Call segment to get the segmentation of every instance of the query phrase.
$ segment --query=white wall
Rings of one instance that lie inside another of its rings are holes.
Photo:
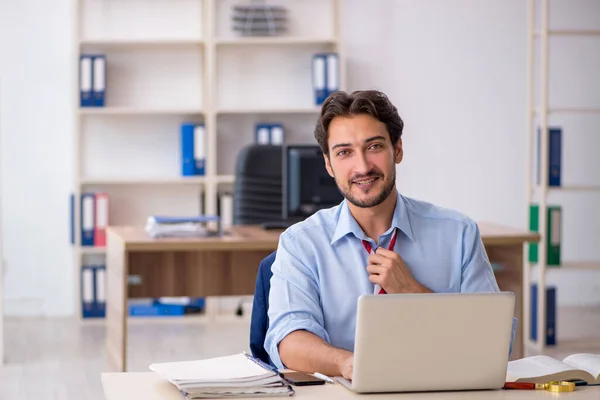
[[[370,2],[350,0],[345,22],[350,90],[366,88],[379,88],[386,92],[397,105],[405,123],[404,144],[405,159],[398,169],[398,187],[405,194],[463,211],[477,220],[484,220],[522,227],[528,227],[526,196],[526,115],[527,2],[522,0],[487,1],[397,0]],[[600,108],[600,90],[596,72],[600,66],[600,38],[551,38],[550,106]],[[600,185],[600,162],[596,152],[600,145],[600,115],[553,116],[548,123],[563,126],[563,184]],[[563,205],[563,260],[568,261],[600,261],[600,192],[553,194],[549,200]],[[590,271],[551,270],[547,275],[547,284],[558,285],[558,304],[600,304],[600,269]],[[592,0],[555,1],[551,2],[550,26],[561,29],[600,29],[600,2]],[[365,23],[365,15],[371,12],[376,16]]]
[[[406,194],[460,210],[479,220],[486,220],[522,227],[526,226],[525,182],[526,76],[526,2],[519,0],[489,1],[449,0],[346,0],[344,40],[348,59],[349,89],[376,88],[384,90],[398,106],[405,123],[405,160],[399,169],[399,188]],[[30,0],[17,2],[0,0],[0,72],[5,78],[4,147],[2,151],[5,254],[7,265],[5,284],[6,311],[8,315],[65,315],[73,312],[73,267],[68,237],[68,198],[71,188],[72,127],[74,122],[72,89],[74,71],[70,0]],[[583,256],[600,258],[599,246],[590,246],[599,236],[597,227],[584,226],[587,221],[600,219],[600,211],[588,200],[566,214],[564,252],[566,258],[578,258],[582,252],[574,246],[579,242],[587,244]],[[559,290],[559,303],[600,303],[600,296],[591,283],[600,276],[595,272],[581,281],[580,297],[573,289],[573,278],[567,277],[567,287]],[[579,132],[586,130],[589,146],[600,146],[591,120]],[[563,98],[572,99],[586,87],[561,84],[556,90],[569,91]],[[583,17],[598,9],[598,2],[576,2],[588,10]],[[600,180],[597,169],[586,178]],[[568,153],[571,160],[577,161],[577,153]]]
[[[0,70],[4,81],[3,146],[1,157],[3,165],[3,231],[6,265],[4,286],[6,314],[64,315],[72,312],[73,280],[71,252],[69,247],[68,200],[72,178],[71,160],[72,148],[71,134],[74,112],[72,100],[73,52],[70,0],[44,1],[28,0],[16,2],[5,0],[0,3]]]

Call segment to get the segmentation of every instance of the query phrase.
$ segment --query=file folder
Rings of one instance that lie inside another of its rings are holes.
[[[80,56],[79,67],[80,105],[82,107],[89,107],[93,105],[92,88],[92,78],[93,74],[92,69],[92,57],[89,55],[83,54]]]
[[[339,73],[339,58],[337,53],[331,53],[327,55],[326,62],[326,97],[339,90],[340,82]]]
[[[109,204],[109,199],[107,193],[95,193],[95,222],[94,241],[94,245],[98,247],[102,247],[106,246],[106,228],[108,224]]]
[[[103,107],[105,104],[106,78],[106,56],[102,55],[96,55],[92,57],[93,65],[92,82],[93,80],[92,92],[92,96],[93,100],[92,105],[96,107]]]
[[[561,129],[551,128],[549,131],[549,179],[548,186],[561,186],[561,155],[562,151],[561,136]]]
[[[557,127],[553,127],[548,129],[548,186],[555,187],[561,187],[561,176],[562,168],[561,170],[562,158],[562,129]],[[540,177],[541,173],[541,129],[538,128],[537,133],[537,144],[536,148],[537,154],[537,166],[536,170],[537,174],[537,184],[539,185],[541,181]]]
[[[94,269],[90,266],[83,266],[81,270],[81,294],[82,316],[84,318],[90,318],[94,316]]]
[[[70,242],[71,244],[75,244],[75,195],[71,193],[70,198],[70,228],[69,226],[70,234]]]
[[[205,168],[206,158],[205,143],[206,139],[205,134],[205,128],[203,124],[186,123],[181,125],[181,145],[182,167],[182,175],[184,176],[205,175]]]
[[[257,124],[255,128],[255,143],[261,145],[267,145],[271,142],[270,135],[271,137],[270,129],[270,125],[268,124]]]
[[[95,226],[95,197],[94,193],[83,193],[81,196],[81,211],[80,216],[81,222],[81,246],[94,246]]]
[[[324,101],[327,97],[326,78],[326,54],[314,54],[312,62],[312,77],[314,94],[315,104],[318,105],[322,105]]]
[[[282,145],[284,140],[284,129],[282,125],[280,124],[272,124],[270,128],[270,144],[273,145]]]
[[[553,286],[546,286],[546,330],[544,339],[546,345],[556,345],[556,313],[557,289]],[[530,331],[531,339],[535,341],[537,340],[537,303],[538,299],[537,295],[538,291],[538,287],[535,283],[531,285],[531,320]]]
[[[94,282],[95,286],[94,295],[94,317],[105,317],[106,307],[106,265],[97,265],[93,267],[94,271]]]
[[[562,206],[552,204],[547,205],[546,226],[546,266],[560,266],[561,262],[561,247],[562,225]],[[538,232],[541,218],[538,204],[531,204],[529,210],[529,227],[531,231]],[[528,250],[529,261],[533,263],[538,263],[538,243],[529,243]]]

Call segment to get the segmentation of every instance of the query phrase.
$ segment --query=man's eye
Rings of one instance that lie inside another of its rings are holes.
[[[338,152],[337,155],[340,156],[344,156],[348,154],[348,150],[342,150]]]
[[[374,149],[378,149],[382,147],[382,145],[378,143],[372,145],[368,148]]]

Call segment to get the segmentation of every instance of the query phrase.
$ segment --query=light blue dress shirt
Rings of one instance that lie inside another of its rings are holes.
[[[345,200],[340,205],[320,211],[282,233],[273,265],[268,309],[269,325],[265,340],[265,348],[277,368],[285,368],[279,356],[278,345],[288,334],[296,330],[306,330],[318,336],[335,347],[353,351],[357,301],[360,295],[374,293],[374,284],[369,281],[366,268],[369,256],[361,241],[368,240],[375,249],[375,242],[367,237],[351,214]],[[378,245],[388,247],[395,228],[399,229],[394,250],[401,256],[415,279],[434,292],[495,292],[500,291],[481,239],[478,227],[474,221],[459,213],[398,194],[391,228],[379,237]]]

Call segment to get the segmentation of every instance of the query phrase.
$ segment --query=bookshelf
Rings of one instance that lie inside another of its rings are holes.
[[[533,202],[539,206],[538,218],[540,238],[537,262],[531,262],[526,248],[524,275],[524,339],[529,349],[544,353],[548,346],[545,341],[546,323],[546,292],[549,274],[579,274],[573,285],[576,294],[581,282],[600,272],[600,256],[597,251],[598,220],[590,217],[596,211],[600,193],[600,176],[592,171],[600,171],[600,163],[597,156],[597,129],[600,122],[600,103],[597,96],[599,86],[595,82],[595,70],[599,64],[600,34],[596,13],[561,2],[546,0],[528,0],[528,16],[527,115],[528,119],[527,150],[527,226],[529,230],[530,206]],[[551,206],[561,206],[559,237],[561,249],[560,264],[550,265],[548,254],[549,221],[546,214]],[[554,127],[561,127],[560,163],[560,186],[550,186],[550,141],[548,131]],[[532,301],[530,285],[537,282],[536,322],[537,340],[531,339]],[[542,133],[538,144],[535,139],[538,130]],[[591,341],[600,345],[600,336]],[[539,167],[539,184],[535,175]],[[561,340],[557,336],[557,346]],[[565,246],[568,241],[571,247]]]
[[[314,100],[312,84],[312,55],[322,52],[337,52],[339,59],[339,87],[345,90],[346,72],[340,34],[340,14],[343,0],[276,0],[257,2],[287,7],[288,31],[280,36],[243,37],[231,29],[232,5],[258,3],[248,0],[141,0],[115,1],[73,0],[74,20],[74,71],[79,71],[79,55],[83,53],[106,54],[106,91],[104,107],[79,107],[79,73],[74,76],[76,107],[74,126],[73,179],[75,241],[74,246],[75,315],[81,316],[80,287],[81,266],[104,257],[104,248],[80,246],[80,194],[87,192],[104,192],[109,194],[109,225],[143,225],[148,216],[156,214],[186,215],[217,214],[220,194],[233,188],[236,153],[244,146],[254,142],[254,128],[257,123],[281,123],[285,127],[285,143],[314,143],[313,130],[320,109]],[[205,124],[206,167],[204,176],[183,177],[180,172],[180,125],[185,122],[196,122]]]
[[[4,103],[2,80],[0,76],[0,367],[4,366],[4,284],[5,264],[4,257],[3,234],[3,213],[2,200],[4,196],[3,191],[3,166],[2,161],[4,157],[3,152],[3,122],[2,115]]]

